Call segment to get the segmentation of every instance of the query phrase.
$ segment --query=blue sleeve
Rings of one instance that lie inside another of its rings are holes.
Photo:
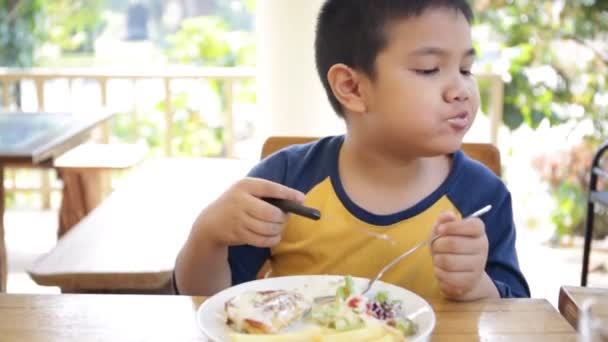
[[[516,239],[516,230],[513,218],[511,196],[506,186],[495,174],[482,164],[469,158],[461,152],[457,152],[454,158],[454,167],[457,175],[449,195],[450,199],[464,216],[488,204],[492,205],[492,210],[481,217],[485,225],[489,244],[488,251],[488,256],[485,271],[492,279],[502,298],[519,297],[530,297],[530,291],[527,283],[520,269],[517,256],[515,243]]]
[[[495,205],[496,208],[490,211],[484,219],[489,243],[489,253],[486,267],[486,271],[493,281],[502,298],[523,297],[530,297],[530,291],[527,283],[523,275],[520,270],[515,247],[516,236],[516,232],[512,214],[511,196],[506,190],[503,196],[500,197]]]
[[[232,285],[236,285],[245,282],[255,280],[258,272],[261,268],[266,260],[270,257],[270,249],[251,246],[249,245],[240,245],[238,246],[230,246],[228,250],[228,260],[231,272],[232,281]],[[261,161],[249,172],[248,177],[262,178],[279,183],[284,184],[286,169],[286,157],[284,153],[279,152]]]

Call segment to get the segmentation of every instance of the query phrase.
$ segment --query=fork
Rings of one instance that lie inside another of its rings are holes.
[[[442,235],[437,234],[424,241],[408,250],[394,259],[381,269],[380,271],[374,278],[370,279],[365,289],[361,293],[360,295],[363,295],[369,291],[374,283],[382,277],[384,273],[406,257],[410,255],[419,249],[427,245],[431,244]],[[492,206],[487,204],[486,206],[476,211],[465,218],[478,217],[486,213],[491,210]],[[334,298],[334,296],[315,297],[314,301],[318,303],[327,301]]]
[[[424,246],[432,244],[435,240],[442,236],[437,234],[408,250],[396,258],[394,259],[383,268],[380,271],[374,278],[370,279],[366,288],[362,291],[361,295],[363,295],[369,291],[374,283],[382,277],[386,271],[393,267],[396,264],[406,257],[413,253]],[[467,216],[466,218],[478,217],[486,213],[491,210],[492,206],[488,205]]]

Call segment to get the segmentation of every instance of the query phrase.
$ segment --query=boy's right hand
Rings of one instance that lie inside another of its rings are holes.
[[[287,213],[261,199],[263,197],[270,197],[293,200],[302,203],[305,197],[303,193],[278,183],[258,178],[244,178],[234,184],[216,200],[201,212],[193,225],[192,233],[197,241],[201,239],[218,246],[229,246],[246,244],[258,247],[271,247],[276,245],[280,242],[283,229],[288,217]]]

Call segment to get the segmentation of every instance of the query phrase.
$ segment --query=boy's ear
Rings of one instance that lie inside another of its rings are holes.
[[[364,113],[366,110],[366,106],[361,89],[361,80],[360,76],[356,71],[344,64],[334,64],[329,70],[327,74],[328,81],[334,95],[342,105],[346,112],[357,113]]]

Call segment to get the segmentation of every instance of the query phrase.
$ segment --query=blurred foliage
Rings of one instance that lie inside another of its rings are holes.
[[[161,125],[150,116],[139,117],[136,123],[135,116],[131,113],[117,113],[111,121],[111,129],[113,137],[117,139],[118,141],[128,143],[138,143],[140,138],[145,142],[151,154],[162,154],[159,152],[162,148],[163,130]]]
[[[230,26],[233,30],[244,31],[252,31],[254,27],[254,17],[251,13],[255,13],[255,0],[233,0],[229,1],[223,0],[214,0],[217,16],[228,22]]]
[[[584,227],[586,215],[587,190],[589,186],[591,164],[594,156],[596,144],[590,137],[572,148],[557,150],[535,158],[532,165],[540,174],[543,181],[547,182],[554,195],[555,201],[555,209],[551,214],[551,219],[556,228],[555,237],[558,241],[564,236],[575,234],[580,235],[584,234]],[[602,238],[608,236],[608,217],[606,213],[607,208],[596,206],[596,213],[594,229],[594,238]],[[597,190],[602,191],[607,191],[606,181],[598,177]],[[602,169],[607,170],[606,163],[600,163]]]
[[[252,32],[244,31],[233,31],[228,22],[218,17],[197,17],[184,20],[179,31],[168,38],[170,44],[167,53],[171,60],[178,63],[212,67],[222,67],[251,66],[255,65],[255,39]]]
[[[36,48],[44,38],[43,31],[38,23],[44,19],[44,7],[45,1],[39,0],[0,0],[0,66],[11,67],[30,67],[34,65],[34,57]],[[17,106],[21,107],[21,84],[15,83],[8,91],[16,101]],[[9,106],[12,104],[6,104],[2,103],[2,106]]]
[[[173,155],[180,156],[210,156],[222,154],[223,150],[223,129],[221,126],[217,127],[212,127],[196,107],[198,107],[189,103],[189,93],[182,92],[174,95],[172,99],[171,107],[173,110],[173,121],[171,131],[173,138],[171,142],[171,150]],[[166,104],[164,100],[155,107],[158,112],[164,113]]]
[[[34,53],[36,48],[43,39],[43,31],[39,24],[44,18],[44,6],[47,1],[39,0],[0,0],[0,65],[12,67],[28,67],[34,65]]]
[[[93,52],[95,39],[102,31],[104,26],[103,13],[105,0],[54,0],[47,2],[47,41],[52,44],[58,46],[64,52]]]
[[[251,13],[252,13],[255,11],[256,7],[256,0],[243,0],[243,2],[247,10]]]
[[[541,157],[535,161],[535,166],[549,186],[555,200],[555,209],[551,215],[556,228],[556,237],[580,232],[585,218],[587,189],[592,155],[600,142],[608,137],[608,0],[477,0],[472,2],[476,11],[476,28],[487,28],[490,33],[488,42],[479,46],[480,55],[498,53],[499,58],[487,62],[486,69],[501,73],[505,79],[504,122],[512,130],[524,124],[534,129],[546,120],[551,126],[566,123],[573,127],[592,126],[585,140],[578,146]],[[599,232],[608,230],[606,219],[602,217],[596,228]],[[507,61],[508,70],[497,70],[497,60]]]
[[[44,43],[58,45],[63,51],[76,51],[81,52],[93,50],[93,43],[103,24],[101,8],[104,0],[56,0],[52,1],[34,0],[0,0],[0,65],[15,67],[29,67],[35,65],[35,50]]]
[[[255,60],[255,49],[254,38],[251,32],[232,31],[228,22],[218,17],[197,17],[184,20],[179,31],[169,38],[170,45],[166,52],[171,61],[183,64],[208,67],[229,67],[253,65]],[[207,85],[213,90],[201,101],[196,101],[191,97],[201,97],[201,95],[190,92],[182,92],[174,95],[171,108],[175,111],[173,125],[171,129],[176,139],[172,143],[172,151],[178,155],[216,155],[224,153],[224,131],[221,125],[210,125],[207,118],[217,115],[224,117],[228,99],[225,95],[226,82],[219,80],[207,80]],[[255,101],[255,93],[254,80],[240,82],[240,87],[234,87],[233,101],[238,100]],[[157,105],[157,110],[164,111],[165,104],[163,100]],[[219,113],[211,112],[215,106],[211,103],[219,103]]]
[[[594,127],[594,138],[604,139],[608,130],[608,109],[606,96],[608,84],[608,47],[606,43],[608,36],[608,0],[602,0],[541,0],[537,1],[525,0],[475,0],[474,4],[477,15],[477,25],[490,27],[492,38],[500,43],[501,57],[510,61],[505,92],[504,121],[512,130],[523,123],[535,129],[543,120],[547,120],[553,125],[569,121],[592,120]],[[481,55],[485,46],[480,45]]]
[[[178,31],[166,38],[167,44],[165,52],[169,61],[176,64],[205,67],[222,67],[253,66],[255,62],[255,40],[252,31],[239,31],[253,21],[253,11],[255,7],[255,0],[233,1],[242,5],[237,14],[232,13],[231,1],[208,0],[214,10],[214,15],[188,18],[182,20]],[[172,138],[170,149],[173,156],[213,156],[225,154],[223,121],[228,100],[225,95],[227,83],[212,79],[188,83],[186,87],[173,87],[171,103],[172,122],[170,127]],[[163,99],[157,103],[151,111],[137,118],[137,123],[131,113],[120,113],[113,121],[112,134],[120,141],[135,142],[136,136],[143,138],[147,143],[152,154],[163,155],[165,115],[167,104]],[[233,102],[255,103],[255,80],[237,81],[233,86]],[[151,6],[158,0],[142,1]]]
[[[192,64],[218,66],[234,66],[236,63],[236,56],[229,43],[230,35],[227,22],[217,17],[200,17],[187,19],[182,22],[181,29],[174,35],[168,38],[171,45],[167,52],[169,56],[173,61],[184,64]]]

